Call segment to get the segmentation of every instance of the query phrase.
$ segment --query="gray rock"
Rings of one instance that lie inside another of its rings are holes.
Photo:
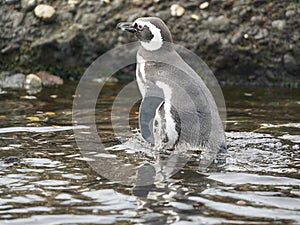
[[[19,0],[5,0],[5,3],[10,4],[14,4],[19,2]]]
[[[238,44],[243,37],[243,32],[242,31],[238,31],[238,32],[234,34],[231,38],[231,40],[230,40],[232,44]]]
[[[2,72],[0,76],[1,78],[0,83],[0,87],[5,88],[23,88],[25,77],[25,75],[20,73],[15,74],[11,75],[10,74],[9,72]]]
[[[33,9],[36,5],[36,0],[21,0],[21,7],[26,10],[28,11]]]
[[[293,74],[294,73],[297,71],[297,64],[295,58],[290,54],[288,53],[284,55],[283,58],[284,67],[285,67],[287,71]]]
[[[83,14],[81,20],[81,24],[85,26],[94,26],[97,20],[97,15],[93,13],[89,13],[87,14]]]
[[[296,13],[295,10],[287,10],[285,14],[286,18],[290,18],[294,16],[295,16]]]
[[[278,29],[278,30],[282,30],[286,27],[286,23],[285,20],[274,20],[272,23],[272,27]]]
[[[264,38],[268,36],[268,30],[266,29],[259,29],[258,33],[254,36],[254,39],[259,40]]]
[[[223,16],[216,17],[212,16],[208,18],[208,28],[209,28],[214,31],[220,32],[224,32],[228,31],[230,23],[229,19],[226,17],[222,15]]]
[[[13,27],[16,28],[23,22],[24,16],[25,16],[23,12],[16,12],[14,13],[13,22]]]

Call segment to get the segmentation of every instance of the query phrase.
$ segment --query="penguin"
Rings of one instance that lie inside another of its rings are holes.
[[[218,112],[216,104],[212,95],[201,78],[181,57],[175,50],[171,33],[167,26],[160,18],[154,17],[141,17],[132,22],[122,22],[117,24],[117,29],[134,33],[141,44],[137,52],[136,80],[142,97],[141,104],[139,110],[139,124],[142,137],[147,141],[154,145],[154,148],[160,150],[170,150],[186,148],[200,150],[204,148],[216,152],[226,147],[224,128]]]

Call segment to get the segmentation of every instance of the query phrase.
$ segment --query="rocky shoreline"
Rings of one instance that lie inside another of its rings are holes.
[[[115,29],[116,24],[121,21],[131,21],[138,17],[147,16],[157,16],[162,18],[170,28],[175,42],[193,51],[203,59],[213,71],[220,82],[225,84],[271,86],[280,84],[296,87],[300,86],[300,19],[299,15],[300,5],[298,0],[273,1],[263,0],[230,0],[226,1],[214,0],[188,1],[183,0],[175,2],[159,0],[148,0],[144,1],[136,0],[127,1],[121,0],[104,0],[98,1],[76,0],[61,1],[25,0],[0,0],[0,50],[0,73],[8,70],[10,74],[19,73],[27,74],[42,70],[46,70],[65,78],[71,77],[79,78],[87,67],[100,55],[117,46],[135,40],[131,35],[121,35]]]

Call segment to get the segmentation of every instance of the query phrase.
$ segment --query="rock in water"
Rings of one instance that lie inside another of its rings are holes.
[[[34,10],[35,15],[39,18],[46,21],[50,21],[54,19],[56,11],[55,10],[52,6],[44,4],[39,4],[41,5],[36,6]]]

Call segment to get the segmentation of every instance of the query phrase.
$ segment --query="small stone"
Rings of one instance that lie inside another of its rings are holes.
[[[143,1],[141,0],[131,0],[131,3],[137,6],[138,6],[142,5]]]
[[[283,60],[284,66],[288,72],[293,73],[297,71],[297,65],[296,61],[294,57],[288,53],[283,56]]]
[[[240,31],[236,33],[231,37],[231,40],[230,40],[232,44],[238,44],[242,38],[243,37],[243,33]]]
[[[268,36],[268,30],[266,29],[259,29],[259,31],[254,37],[254,39],[259,40],[264,38]]]
[[[14,4],[20,1],[18,0],[5,0],[5,3],[10,4]]]
[[[282,30],[286,27],[286,23],[285,20],[274,20],[272,23],[272,27],[278,29],[278,30]]]
[[[56,12],[54,8],[52,6],[44,4],[39,4],[41,5],[36,6],[34,10],[34,12],[37,17],[46,21],[50,21],[55,18],[54,17]]]
[[[198,21],[200,18],[198,15],[194,14],[193,15],[192,13],[191,18]]]
[[[285,14],[285,15],[287,18],[291,18],[291,17],[295,16],[296,12],[293,10],[287,10]]]
[[[19,26],[22,22],[24,18],[24,16],[25,16],[23,12],[15,12],[13,18],[14,18],[13,21],[13,27],[15,28]]]
[[[235,203],[238,205],[246,205],[246,202],[242,200],[239,200]]]
[[[230,23],[229,19],[226,17],[222,15],[218,17],[217,18],[213,16],[209,17],[208,21],[209,27],[211,30],[221,32],[227,31],[229,27]]]
[[[180,17],[185,13],[185,9],[181,6],[177,4],[173,4],[170,8],[171,12],[171,15],[176,17]]]
[[[265,20],[263,16],[252,16],[250,20],[252,21],[250,22],[253,22],[255,24],[262,25],[265,21]]]
[[[36,5],[36,0],[21,0],[21,7],[26,10],[28,11],[33,9]]]
[[[199,7],[199,8],[203,10],[204,9],[208,8],[209,4],[210,3],[206,1],[206,2],[201,3]]]
[[[68,5],[70,5],[71,7],[75,7],[74,6],[79,4],[80,2],[80,0],[68,0]]]
[[[87,26],[91,25],[96,24],[97,18],[98,17],[97,14],[91,13],[87,13],[89,14],[83,14],[82,18],[81,19],[81,24],[85,26]]]

